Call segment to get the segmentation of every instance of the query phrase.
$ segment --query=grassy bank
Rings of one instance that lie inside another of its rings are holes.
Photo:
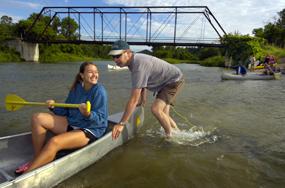
[[[38,60],[42,63],[47,63],[66,62],[70,62],[87,61],[102,60],[110,57],[106,54],[109,52],[109,46],[101,45],[86,45],[64,44],[57,44],[49,45],[41,44],[39,47],[40,55],[40,59]]]
[[[15,49],[11,49],[5,46],[0,46],[0,62],[18,62],[22,61],[22,60],[19,53],[14,50]]]
[[[112,60],[110,59],[98,58],[85,56],[81,56],[74,54],[59,52],[57,53],[41,55],[40,56],[39,62],[44,63],[48,63],[67,62],[74,62],[93,61],[99,61]],[[19,53],[12,51],[6,52],[0,51],[0,63],[19,62],[24,62],[24,60],[20,58],[20,57]]]
[[[188,60],[183,60],[171,58],[164,58],[162,59],[168,62],[169,63],[174,64],[189,63],[193,63]]]
[[[178,64],[182,63],[191,64],[200,64],[201,66],[214,67],[223,67],[225,63],[224,57],[222,56],[212,56],[214,57],[210,57],[203,60],[182,60],[171,58],[164,58],[164,60],[172,64]]]
[[[283,48],[279,48],[274,46],[266,45],[263,50],[264,55],[265,54],[269,54],[273,55],[276,59],[278,64],[279,62],[280,64],[279,60],[282,58],[285,58],[285,49]]]
[[[40,45],[40,57],[39,62],[44,63],[68,62],[99,61],[112,61],[109,55],[107,55],[109,51],[109,46],[98,46],[76,45],[72,45],[63,44],[59,45]],[[214,67],[223,67],[225,64],[225,57],[216,54],[223,54],[221,53],[211,53],[211,51],[215,51],[217,49],[203,49],[208,50],[199,56],[193,52],[189,52],[189,58],[181,57],[184,59],[178,59],[174,57],[170,57],[166,58],[160,57],[158,53],[156,57],[163,59],[168,62],[172,64],[179,64],[183,63],[190,64],[199,64],[203,66]],[[0,45],[0,62],[19,62],[24,60],[20,58],[20,54],[13,49],[8,48]],[[262,47],[261,53],[274,55],[279,63],[281,58],[285,58],[285,51],[284,49],[269,45],[267,45]],[[164,53],[168,52],[166,49]],[[263,61],[262,57],[260,60]]]
[[[81,56],[74,54],[59,52],[51,54],[44,54],[40,55],[40,57],[39,61],[43,63],[48,63],[65,62],[70,62],[87,61],[93,61],[96,59],[93,57]]]

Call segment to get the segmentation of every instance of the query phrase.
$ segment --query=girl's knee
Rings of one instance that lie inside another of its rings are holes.
[[[46,113],[34,113],[32,116],[32,121],[34,122],[38,122],[43,120],[46,115],[44,114]]]
[[[49,114],[47,113],[34,113],[32,116],[31,121],[32,125],[31,123],[32,127],[44,124],[47,122]]]
[[[40,123],[41,121],[41,115],[42,117],[41,113],[34,113],[31,118],[31,123],[32,121],[31,126],[34,127]]]
[[[48,150],[56,152],[60,150],[61,149],[60,147],[60,143],[59,139],[55,136],[51,138],[50,138],[46,145],[46,146]]]

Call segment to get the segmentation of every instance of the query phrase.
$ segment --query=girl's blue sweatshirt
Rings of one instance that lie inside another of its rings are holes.
[[[90,101],[91,105],[91,113],[89,117],[86,117],[82,115],[78,108],[63,108],[57,107],[52,110],[54,114],[62,116],[67,116],[68,124],[74,128],[78,128],[87,130],[97,138],[100,138],[106,131],[108,124],[108,104],[107,93],[105,89],[102,84],[96,83],[92,88],[87,91],[85,91],[81,83],[78,83],[74,89],[70,91],[66,100],[65,103],[75,104],[86,103],[86,101]]]

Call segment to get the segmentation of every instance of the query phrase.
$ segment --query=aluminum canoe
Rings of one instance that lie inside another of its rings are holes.
[[[14,173],[15,169],[20,165],[31,160],[33,155],[33,151],[31,137],[31,133],[29,132],[0,138],[0,188],[49,188],[54,186],[89,166],[117,147],[125,143],[132,138],[133,138],[138,129],[143,125],[144,117],[144,109],[141,107],[137,107],[131,117],[129,122],[117,140],[112,140],[111,131],[113,125],[119,122],[123,113],[117,113],[109,116],[109,125],[107,133],[101,138],[87,146],[77,150],[54,161],[30,172],[16,177]]]

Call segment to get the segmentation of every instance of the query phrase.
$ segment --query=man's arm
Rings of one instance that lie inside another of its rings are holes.
[[[143,89],[132,89],[131,95],[129,100],[128,101],[127,105],[126,105],[124,113],[119,124],[117,124],[113,127],[112,134],[112,138],[116,140],[122,131],[124,127],[124,126],[129,119],[133,112],[135,108],[138,103],[141,96],[141,90]]]

